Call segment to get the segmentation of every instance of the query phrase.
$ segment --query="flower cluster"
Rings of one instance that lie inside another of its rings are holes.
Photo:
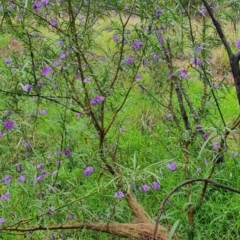
[[[127,65],[128,63],[128,65],[133,63],[133,58],[127,58],[125,61]]]
[[[34,8],[36,12],[40,12],[41,10],[41,6],[45,6],[49,5],[49,0],[40,0],[42,1],[38,1],[34,2],[33,7]]]
[[[52,68],[51,67],[47,65],[47,66],[44,67],[41,71],[41,75],[44,76],[48,75],[52,70]]]
[[[4,122],[4,127],[6,130],[10,130],[14,128],[14,122],[11,120],[6,120],[8,121]]]
[[[9,192],[6,193],[1,195],[1,200],[5,201],[9,199],[11,195],[10,194]]]
[[[92,174],[94,170],[93,167],[90,166],[86,167],[86,169],[84,171],[83,175],[86,177]]]
[[[156,17],[160,17],[164,12],[164,9],[158,9],[156,12]]]
[[[104,96],[95,96],[90,102],[91,105],[94,106],[99,103],[104,101],[105,100]]]
[[[32,85],[28,84],[27,84],[23,86],[23,91],[27,92],[31,90],[32,89]]]
[[[184,69],[185,68],[181,68],[180,71],[180,75],[178,75],[182,78],[188,79],[189,77],[189,76]]]
[[[138,51],[143,44],[141,41],[136,41],[132,44],[132,48],[133,47],[135,51]]]
[[[239,50],[240,48],[240,39],[238,39],[235,45]]]
[[[169,163],[168,162],[167,167],[170,171],[175,171],[177,167],[177,166],[176,162],[171,162],[173,163]]]

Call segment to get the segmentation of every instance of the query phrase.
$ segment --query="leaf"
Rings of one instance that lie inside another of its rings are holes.
[[[180,221],[179,218],[174,224],[172,227],[168,237],[168,240],[172,240],[172,238],[175,232]]]
[[[213,136],[217,134],[214,132],[213,132],[204,143],[201,148],[198,155],[197,159],[199,159],[203,151],[208,143],[213,137]]]
[[[28,0],[25,1],[24,9],[26,9],[28,4]]]
[[[102,17],[105,23],[109,23],[109,20],[107,16],[103,15]]]

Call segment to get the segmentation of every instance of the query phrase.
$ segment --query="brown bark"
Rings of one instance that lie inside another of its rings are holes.
[[[150,218],[144,210],[137,200],[133,195],[129,193],[126,197],[126,201],[127,201],[129,207],[139,223],[150,223],[152,222]]]
[[[1,230],[2,232],[11,231],[25,232],[34,231],[55,230],[78,229],[87,229],[99,231],[104,232],[121,237],[126,238],[130,238],[136,240],[145,240],[152,239],[152,235],[154,230],[155,224],[151,223],[123,223],[103,223],[98,222],[94,223],[84,224],[80,223],[78,224],[58,225],[45,227],[41,226],[26,228],[10,227],[2,228]],[[156,235],[155,240],[167,240],[168,238],[168,231],[166,228],[159,226],[158,231]]]

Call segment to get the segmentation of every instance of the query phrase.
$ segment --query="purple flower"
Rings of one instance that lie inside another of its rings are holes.
[[[43,170],[44,168],[44,164],[38,164],[36,168],[39,170]]]
[[[26,183],[26,180],[25,176],[22,175],[18,177],[18,181],[21,182]]]
[[[15,164],[16,169],[18,173],[24,172],[23,171],[22,166],[19,164]]]
[[[103,96],[95,96],[90,102],[91,105],[94,106],[99,103],[104,101],[105,99],[105,97]]]
[[[202,126],[199,124],[197,124],[195,128],[197,130],[202,130]]]
[[[239,50],[240,48],[240,39],[238,39],[235,45]]]
[[[2,217],[0,217],[0,224],[3,224],[5,221],[6,220]]]
[[[234,152],[232,155],[234,159],[235,158],[238,156],[238,152]]]
[[[105,58],[102,56],[100,56],[99,60],[103,62],[105,61]]]
[[[128,58],[125,60],[126,64],[132,64],[133,62],[133,58]]]
[[[80,113],[76,113],[76,117],[79,118],[83,115]]]
[[[214,89],[217,89],[219,86],[220,85],[216,82],[214,82],[212,86],[213,86]]]
[[[216,12],[219,10],[219,6],[217,6],[213,8],[213,11]]]
[[[42,1],[38,1],[33,4],[33,8],[34,8],[36,12],[40,12],[40,8],[42,5]]]
[[[123,192],[120,190],[114,194],[114,197],[117,198],[123,198],[125,196]]]
[[[132,46],[136,52],[137,51],[138,51],[143,44],[142,42],[138,40],[139,41],[135,41],[132,45]]]
[[[23,86],[23,91],[28,91],[32,89],[32,85],[28,84],[27,84]]]
[[[4,137],[3,136],[3,133],[1,131],[0,133],[0,138]]]
[[[4,201],[8,200],[10,197],[10,193],[8,192],[6,193],[1,195],[1,199]]]
[[[119,35],[115,34],[114,33],[113,38],[115,43],[119,42]]]
[[[138,82],[141,80],[142,76],[141,74],[137,74],[136,76],[135,74],[135,81]]]
[[[204,14],[208,11],[204,8],[197,11],[202,15],[206,15]]]
[[[168,162],[167,167],[170,171],[175,171],[177,167],[177,166],[176,162],[171,162],[173,163],[169,163]]]
[[[44,179],[44,175],[40,175],[36,178],[36,182],[40,182]]]
[[[9,57],[8,56],[5,60],[5,64],[7,65],[11,64],[11,58]]]
[[[64,153],[63,152],[59,150],[58,152],[57,150],[55,154],[57,155],[61,155],[60,156]]]
[[[46,115],[47,111],[46,113],[46,110],[42,109],[43,110],[39,110],[39,115]]]
[[[151,55],[154,60],[158,60],[159,56],[155,53],[152,53]]]
[[[31,147],[30,146],[30,143],[24,140],[22,142],[24,147],[27,148]]]
[[[199,166],[196,170],[197,173],[201,172],[201,168]]]
[[[58,21],[54,19],[50,21],[50,25],[56,27],[58,26]]]
[[[92,174],[94,170],[93,167],[89,166],[90,167],[86,167],[86,169],[84,171],[83,175],[86,177]]]
[[[67,158],[68,157],[71,155],[71,151],[68,149],[67,148],[64,152],[64,154]]]
[[[49,5],[49,0],[41,0],[42,4],[46,6]]]
[[[158,9],[156,12],[156,16],[159,17],[164,13],[164,9]]]
[[[180,53],[176,56],[180,59],[182,59],[186,56],[182,53]]]
[[[161,37],[158,41],[159,44],[164,44],[164,39],[162,38]]]
[[[92,79],[88,77],[89,78],[86,78],[82,81],[85,83],[91,82],[92,80]]]
[[[67,213],[67,219],[73,219],[75,217],[73,215],[69,213],[68,215]]]
[[[55,67],[56,66],[58,66],[63,62],[61,60],[58,60],[54,62]]]
[[[49,207],[47,214],[51,216],[53,216],[55,213],[55,208],[56,207],[53,206]]]
[[[143,62],[143,66],[146,67],[149,65],[149,61],[148,60],[144,60]]]
[[[172,118],[173,115],[170,113],[168,113],[164,116],[167,116],[165,117],[169,119]]]
[[[221,148],[219,142],[215,142],[213,143],[213,147],[215,150],[219,150]]]
[[[56,84],[54,84],[52,88],[55,90],[59,89],[58,88],[58,85]]]
[[[4,124],[4,128],[7,130],[11,130],[14,126],[14,122],[11,120],[7,120]]]
[[[167,76],[170,78],[174,75],[172,72],[168,72]]]
[[[160,184],[156,181],[155,180],[152,184],[152,189],[157,190],[161,189],[160,188]]]
[[[58,46],[62,46],[64,43],[65,42],[61,40],[60,39],[57,43]]]
[[[201,61],[200,58],[196,57],[197,58],[190,58],[190,62],[193,63],[198,66],[201,65]]]
[[[146,192],[150,190],[150,187],[148,185],[144,184],[140,187],[140,190],[142,190]]]
[[[203,47],[200,45],[201,46],[197,46],[195,51],[196,53],[200,53],[202,51]]]
[[[60,59],[64,60],[65,59],[67,58],[67,55],[65,51],[63,51],[60,55]]]
[[[49,74],[52,70],[52,68],[51,67],[47,65],[47,66],[42,69],[41,74],[43,76],[45,76]]]
[[[185,68],[181,68],[180,71],[180,75],[179,76],[183,78],[188,79],[189,77],[189,76],[184,69]]]
[[[186,9],[183,8],[181,11],[183,12],[181,13],[186,13]]]
[[[11,11],[15,6],[15,4],[10,4],[7,8],[8,11]]]
[[[202,134],[202,137],[205,142],[208,138],[208,135],[209,134],[206,133]]]

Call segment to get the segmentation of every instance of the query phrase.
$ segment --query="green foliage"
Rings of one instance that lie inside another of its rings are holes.
[[[230,82],[228,55],[216,34],[208,15],[198,11],[204,7],[197,1],[84,1],[39,1],[30,1],[1,1],[0,70],[0,117],[0,178],[2,182],[0,186],[1,204],[0,219],[0,236],[5,239],[121,239],[88,228],[87,224],[112,223],[135,223],[134,212],[126,196],[134,196],[142,208],[155,220],[160,203],[169,192],[182,181],[197,178],[211,178],[219,183],[239,189],[240,183],[238,176],[240,165],[237,157],[239,138],[238,122],[239,118],[238,106],[235,90]],[[194,183],[176,191],[167,202],[159,224],[170,225],[169,240],[176,234],[182,239],[235,239],[239,236],[239,195],[210,186],[203,192],[203,183]],[[221,6],[220,10],[215,12],[220,21],[234,25],[231,33],[230,48],[235,49],[237,28],[236,19],[228,17],[236,12],[237,2],[215,1],[211,7]],[[28,229],[21,235],[9,235],[20,228]],[[190,221],[189,212],[194,208],[194,224]],[[6,127],[7,120],[15,121],[13,127]],[[80,229],[74,225],[86,224],[86,228]],[[50,230],[35,231],[40,226]],[[153,182],[160,184],[160,189],[154,187]],[[5,193],[10,193],[9,199],[4,199]],[[216,164],[221,157],[225,158],[220,164]],[[176,169],[171,168],[170,164],[176,164]],[[74,226],[63,230],[62,226]],[[123,194],[122,198],[118,196],[119,191]]]

